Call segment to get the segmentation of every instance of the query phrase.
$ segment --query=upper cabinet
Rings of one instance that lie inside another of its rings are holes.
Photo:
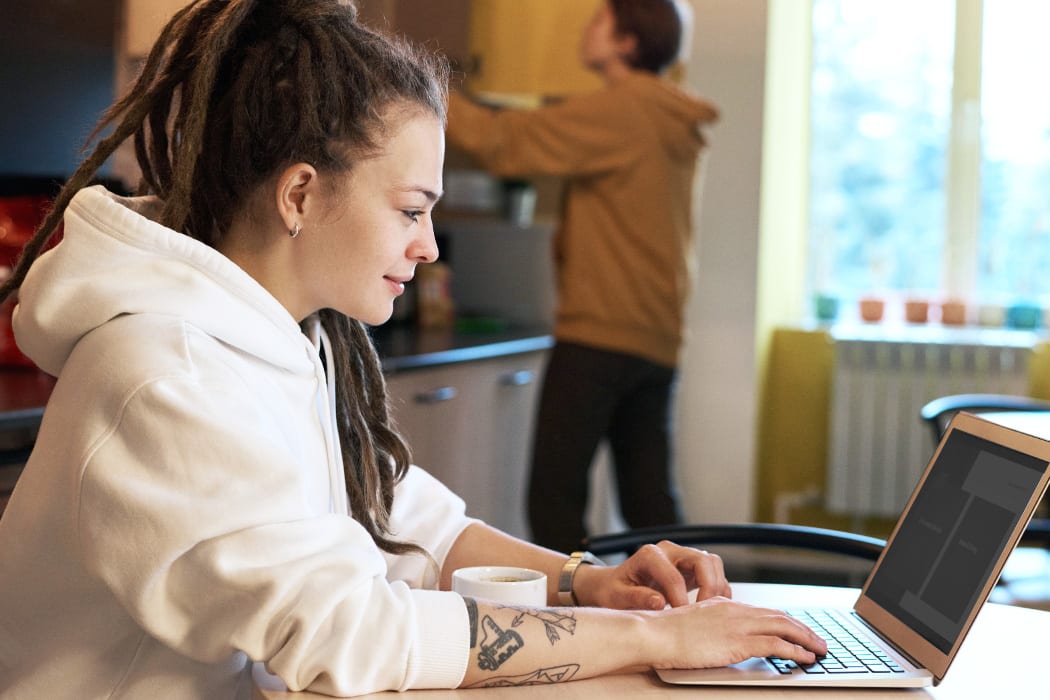
[[[446,55],[451,61],[455,70],[464,72],[470,63],[470,52],[469,35],[472,0],[358,0],[360,15],[365,22],[393,31]],[[488,0],[477,0],[478,5]]]
[[[577,0],[554,2],[550,0],[476,0],[472,4],[470,31],[471,64],[468,68],[468,87],[476,94],[496,99],[562,96],[599,89],[601,81],[580,65],[578,54],[581,32],[602,0]]]
[[[602,0],[360,0],[358,4],[365,20],[393,30],[429,47],[442,51],[451,59],[456,70],[466,78],[466,87],[472,92],[494,101],[534,101],[538,98],[562,96],[599,89],[601,82],[579,64],[578,49],[581,32]]]
[[[562,96],[599,89],[600,80],[580,65],[578,55],[580,34],[602,0],[358,0],[361,17],[367,22],[390,29],[446,54],[460,74],[466,76],[466,86],[473,93],[498,101]],[[190,0],[124,0],[124,55],[130,59],[146,56],[165,23]]]

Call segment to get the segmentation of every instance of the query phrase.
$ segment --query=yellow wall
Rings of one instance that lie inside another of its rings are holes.
[[[807,254],[807,215],[808,181],[798,176],[799,164],[808,161],[808,93],[798,86],[809,86],[810,3],[776,1],[769,4],[765,89],[767,104],[764,117],[755,331],[756,369],[760,392],[756,429],[757,443],[754,516],[757,521],[774,521],[776,496],[821,487],[824,460],[823,423],[827,410],[827,371],[809,375],[797,352],[809,354],[817,367],[831,364],[831,338],[773,329],[795,323],[805,315],[803,296]]]

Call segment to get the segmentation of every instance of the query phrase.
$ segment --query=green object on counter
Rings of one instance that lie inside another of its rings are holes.
[[[464,315],[458,317],[455,323],[455,327],[458,332],[467,334],[480,333],[492,333],[505,331],[508,325],[507,321],[503,318],[492,316],[482,316]]]

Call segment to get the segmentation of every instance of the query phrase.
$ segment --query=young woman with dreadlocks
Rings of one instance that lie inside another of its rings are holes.
[[[667,543],[647,548],[619,566],[582,566],[573,582],[574,606],[532,611],[515,630],[519,643],[494,664],[485,661],[477,621],[507,629],[523,611],[449,592],[452,570],[476,564],[516,564],[546,571],[551,605],[559,606],[558,578],[568,556],[519,541],[465,515],[463,502],[415,465],[390,421],[380,366],[364,324],[382,324],[417,266],[437,258],[430,213],[441,192],[446,69],[436,60],[359,25],[354,8],[337,0],[197,0],[167,24],[133,89],[102,118],[105,136],[68,182],[1,293],[20,292],[14,324],[20,348],[58,379],[36,443],[0,527],[0,698],[247,698],[253,662],[261,662],[290,687],[346,696],[378,690],[546,682],[589,677],[636,665],[703,667],[771,653],[808,663],[824,643],[783,614],[734,603],[718,557]],[[132,137],[143,176],[140,197],[124,198],[85,184],[119,144]],[[539,614],[557,617],[564,633],[549,641]],[[61,220],[62,243],[40,255]],[[699,587],[699,604],[686,601],[690,587]]]

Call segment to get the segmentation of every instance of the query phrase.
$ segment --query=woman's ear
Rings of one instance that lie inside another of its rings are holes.
[[[318,184],[318,173],[312,165],[305,163],[297,163],[283,170],[278,179],[275,191],[277,210],[284,224],[285,229],[291,232],[303,227],[303,220],[307,206],[307,199],[319,196]]]
[[[628,66],[634,66],[638,52],[638,39],[634,34],[626,33],[616,33],[614,37],[614,42],[616,53],[622,63]]]

